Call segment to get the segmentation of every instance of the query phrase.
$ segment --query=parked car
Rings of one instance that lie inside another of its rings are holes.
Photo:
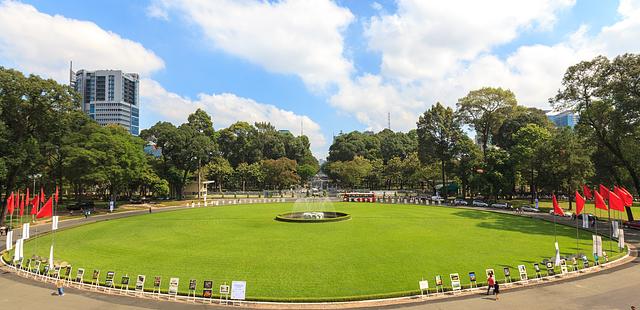
[[[539,209],[535,208],[536,207],[527,206],[523,206],[522,208],[521,206],[522,211],[529,212],[539,212]]]
[[[431,200],[433,201],[440,202],[444,201],[444,198],[440,196],[431,196]]]
[[[564,213],[563,217],[566,217],[573,218],[573,213],[571,212],[564,211]],[[549,213],[551,215],[555,215],[554,210],[550,210]],[[556,215],[559,216],[561,215]]]
[[[93,210],[95,207],[95,205],[93,201],[80,201],[73,204],[67,205],[66,209],[70,211],[87,210]]]
[[[453,205],[463,206],[467,206],[468,204],[469,203],[465,200],[460,198],[456,198],[453,202]]]
[[[635,220],[633,221],[627,221],[623,223],[623,227],[627,228],[640,229],[640,220]]]
[[[495,208],[504,209],[511,209],[511,206],[507,203],[495,203],[491,204],[491,207]]]
[[[575,215],[571,218],[575,219],[582,220],[583,217],[586,216],[590,222],[598,219],[595,215],[591,214],[583,214],[585,213],[577,215],[577,218]]]
[[[473,206],[478,207],[487,207],[490,206],[486,203],[482,201],[474,200],[472,203]]]

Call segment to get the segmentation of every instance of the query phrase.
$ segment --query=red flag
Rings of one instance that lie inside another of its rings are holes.
[[[624,202],[622,198],[614,192],[610,192],[609,195],[609,207],[611,210],[624,211]],[[616,187],[615,186],[614,191],[618,188]]]
[[[595,191],[594,190],[595,202],[595,207],[599,209],[605,210],[609,210],[608,209],[606,205],[602,196],[599,192]]]
[[[33,202],[34,202],[33,200],[36,200],[38,198],[37,196],[32,200],[30,204],[32,205],[30,214],[32,215],[36,215],[38,211],[38,205],[37,200],[34,204]]]
[[[45,201],[45,197],[44,192],[42,187],[41,186],[40,199],[40,203],[44,203]]]
[[[58,186],[56,186],[55,197],[55,203],[58,204],[58,198],[59,190]]]
[[[554,214],[555,214],[559,215],[564,216],[564,214],[563,210],[559,207],[555,194],[553,194],[552,197],[553,202]]]
[[[39,195],[35,195],[30,202],[31,205],[37,209],[38,209],[39,203],[40,198]]]
[[[579,215],[582,211],[584,207],[585,201],[585,199],[580,195],[578,191],[575,192],[576,210],[576,215]]]
[[[52,216],[52,212],[53,206],[52,201],[52,197],[50,197],[40,210],[37,213],[36,218],[39,218],[48,217]]]
[[[7,198],[6,203],[7,212],[10,214],[12,214],[14,211],[13,198],[14,200],[14,193],[12,192],[10,196]]]
[[[29,189],[27,186],[25,200],[25,205],[29,206],[27,205],[30,201],[30,194]]]
[[[624,197],[623,199],[626,207],[627,206],[632,206],[633,204],[633,197],[628,190],[627,190],[623,187],[620,188],[620,190],[624,193]]]
[[[24,200],[24,196],[20,196],[19,194],[19,216],[21,216],[22,217],[24,213],[24,208],[25,204]]]
[[[583,185],[583,190],[584,196],[588,199],[593,199],[593,196],[591,190],[585,185]]]
[[[602,197],[604,200],[608,200],[609,199],[609,195],[607,194],[611,191],[609,189],[601,184],[599,186],[599,192]]]

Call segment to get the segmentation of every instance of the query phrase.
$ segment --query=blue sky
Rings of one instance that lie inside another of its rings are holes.
[[[413,128],[418,116],[438,100],[454,108],[456,100],[471,90],[484,86],[499,86],[512,89],[523,105],[549,108],[546,99],[553,95],[567,66],[600,54],[611,56],[626,52],[637,52],[640,29],[640,10],[637,1],[560,0],[550,1],[477,1],[336,1],[320,0],[298,1],[182,1],[178,0],[118,1],[99,2],[71,1],[2,1],[0,7],[0,65],[65,81],[68,61],[73,59],[76,69],[122,69],[141,73],[143,80],[140,91],[142,102],[141,128],[146,128],[161,120],[183,123],[188,114],[200,106],[211,114],[217,129],[236,121],[270,121],[279,127],[299,134],[301,124],[311,139],[314,152],[318,157],[325,157],[333,134],[355,130],[380,130],[387,126],[387,113],[391,113],[391,129],[405,131]]]

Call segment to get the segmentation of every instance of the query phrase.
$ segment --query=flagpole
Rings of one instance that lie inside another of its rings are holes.
[[[609,206],[608,213],[608,218],[610,229],[609,228],[610,234],[609,242],[610,246],[610,254],[612,251],[613,226],[611,220],[611,206]]]

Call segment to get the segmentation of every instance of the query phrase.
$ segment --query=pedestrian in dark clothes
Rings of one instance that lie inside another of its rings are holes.
[[[496,281],[494,285],[494,288],[495,300],[498,301],[499,297],[498,298],[499,292],[499,283]]]

